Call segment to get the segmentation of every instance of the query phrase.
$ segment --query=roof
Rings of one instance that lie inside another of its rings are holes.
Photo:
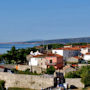
[[[41,55],[37,55],[32,57],[38,57],[36,58],[43,57],[63,57],[63,56],[56,54],[45,54]]]
[[[81,45],[83,46],[78,46],[81,48],[90,48],[90,45]]]
[[[80,57],[76,56],[74,56],[74,58],[78,59],[82,59]]]
[[[78,47],[71,47],[69,48],[58,48],[54,50],[80,50],[80,48]]]
[[[38,49],[44,48],[41,46],[36,46],[37,50]]]
[[[82,48],[90,48],[90,45],[81,45],[83,46],[78,45],[78,46],[71,47],[61,48],[57,48],[53,50],[80,50]]]
[[[89,53],[86,53],[86,55],[90,55],[90,51]]]

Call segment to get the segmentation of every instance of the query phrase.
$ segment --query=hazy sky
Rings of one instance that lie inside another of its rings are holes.
[[[40,39],[56,39],[74,37],[83,37],[90,36],[90,0],[0,0],[0,42],[23,41],[33,40]]]

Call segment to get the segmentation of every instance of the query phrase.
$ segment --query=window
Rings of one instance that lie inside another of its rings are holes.
[[[52,60],[50,60],[50,63],[52,63]]]

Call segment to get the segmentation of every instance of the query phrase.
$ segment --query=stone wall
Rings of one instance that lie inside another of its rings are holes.
[[[65,82],[69,84],[69,87],[72,85],[79,88],[84,88],[84,84],[82,83],[81,82],[81,78],[66,78],[65,80],[67,81]]]
[[[36,66],[23,65],[18,65],[18,70],[26,71],[24,70],[29,69],[33,71],[33,72],[36,71],[38,73],[42,73],[43,71],[47,71],[45,70],[47,69]],[[11,69],[16,68],[16,65],[10,64],[3,64],[5,65],[0,65],[1,66]]]
[[[33,70],[31,71],[34,72],[36,71],[38,73],[43,73],[41,72],[45,71],[45,69],[37,66],[33,66],[25,65],[18,65],[18,70],[22,70],[23,71],[27,69]]]
[[[80,69],[83,65],[84,66],[90,65],[90,64],[78,64],[78,65]]]
[[[17,74],[12,74],[8,73],[0,72],[0,80],[5,80],[6,82],[5,86],[8,87],[14,87],[29,88],[39,90],[42,88],[45,88],[53,86],[54,80],[53,82],[53,77],[40,76],[36,75],[31,75]],[[84,84],[82,83],[81,82],[81,78],[66,78],[65,81],[66,79],[66,84],[67,82],[70,87],[72,85],[79,88],[84,88]]]
[[[10,64],[0,64],[0,66],[2,66],[6,68],[12,69],[13,67],[14,69],[16,65]]]
[[[0,73],[0,80],[5,80],[6,82],[5,86],[8,87],[15,87],[28,88],[39,90],[42,88],[46,88],[52,86],[53,86],[53,78],[42,76],[28,75],[14,74],[7,73],[1,72]]]

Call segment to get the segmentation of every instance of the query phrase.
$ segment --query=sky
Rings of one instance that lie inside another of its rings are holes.
[[[39,39],[42,40],[56,39],[67,38],[84,37],[89,37],[90,35],[90,0],[0,0],[0,42],[9,42],[22,41],[39,40]]]

